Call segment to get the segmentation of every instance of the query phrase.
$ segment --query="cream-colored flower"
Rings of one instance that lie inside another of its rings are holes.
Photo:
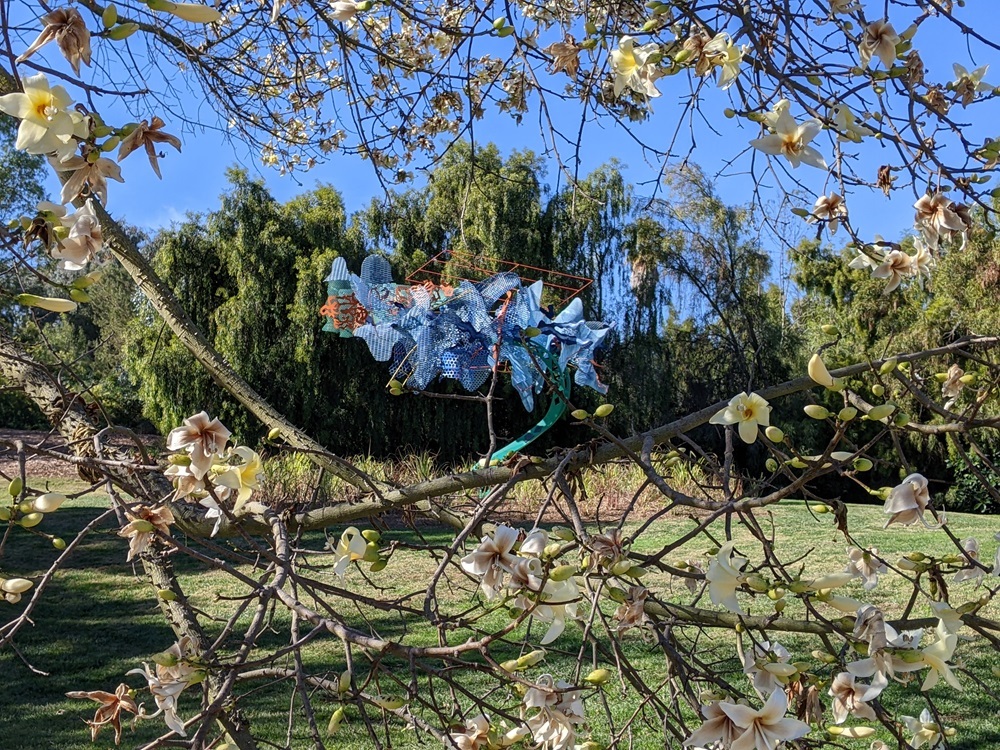
[[[129,521],[118,533],[118,535],[129,539],[130,543],[127,562],[129,562],[146,550],[156,530],[165,535],[169,535],[169,526],[175,522],[170,508],[164,505],[156,508],[141,506],[135,512],[126,510],[126,516]]]
[[[932,271],[936,266],[936,262],[928,247],[920,238],[915,238],[915,254],[911,256],[911,265],[913,273],[919,279],[923,277],[930,278]]]
[[[167,449],[173,451],[183,451],[191,457],[192,474],[199,479],[203,478],[215,462],[219,460],[226,449],[231,433],[217,418],[211,418],[204,410],[184,420],[182,425],[170,431],[167,437]]]
[[[758,710],[751,709],[749,706],[724,702],[720,704],[721,708],[737,726],[743,730],[742,734],[729,746],[730,750],[774,750],[780,743],[801,738],[811,731],[811,727],[804,722],[785,717],[787,706],[787,698],[783,690],[774,690],[762,708]]]
[[[230,463],[226,466],[217,465],[213,467],[213,482],[217,485],[228,488],[237,493],[233,508],[233,513],[238,513],[242,507],[260,485],[260,478],[263,472],[262,463],[259,455],[251,449],[245,446],[237,446],[229,457]]]
[[[162,179],[158,162],[158,156],[155,144],[166,143],[181,151],[181,142],[177,137],[162,131],[165,124],[161,118],[154,116],[151,121],[144,120],[136,126],[134,130],[122,140],[117,157],[119,163],[131,153],[139,148],[143,147],[153,170],[157,177]]]
[[[859,123],[853,112],[845,104],[838,104],[831,108],[830,114],[838,133],[838,141],[844,142],[848,141],[858,143],[862,141],[864,137],[874,135],[875,131]]]
[[[957,644],[958,636],[949,632],[943,623],[939,622],[935,630],[937,637],[936,641],[922,650],[923,666],[927,667],[929,671],[921,687],[924,691],[932,689],[942,677],[948,685],[959,691],[963,689],[947,662],[952,658]]]
[[[799,124],[787,112],[783,112],[774,119],[774,133],[750,141],[751,146],[769,155],[783,155],[795,169],[802,163],[822,169],[828,169],[823,156],[814,148],[808,145],[822,130],[822,123],[816,118],[810,118]]]
[[[846,550],[849,560],[846,571],[863,579],[863,589],[872,590],[877,586],[879,574],[884,574],[888,571],[886,565],[878,559],[879,552],[877,548],[866,550],[851,547]]]
[[[982,80],[988,71],[988,64],[969,72],[962,64],[954,63],[953,68],[956,78],[949,86],[960,95],[962,106],[966,107],[974,101],[977,93],[992,91],[994,87]]]
[[[164,669],[160,664],[156,664],[155,671],[150,669],[149,665],[144,663],[143,668],[130,670],[127,674],[139,674],[145,678],[158,709],[158,713],[144,717],[150,718],[162,712],[166,725],[174,732],[181,736],[186,736],[184,722],[177,713],[179,696],[186,688],[202,679],[204,673],[178,661],[176,667]]]
[[[543,623],[549,623],[549,628],[539,642],[542,646],[550,644],[560,636],[565,628],[567,618],[576,619],[578,612],[579,589],[574,579],[570,578],[564,581],[547,581],[541,593],[535,597],[518,596],[511,605],[517,609],[530,610],[533,618]]]
[[[860,8],[860,3],[856,0],[830,0],[831,14],[844,14],[852,12]]]
[[[585,722],[584,708],[580,692],[562,680],[556,681],[548,674],[543,674],[538,679],[535,685],[526,691],[522,700],[522,712],[533,739],[541,750],[569,750],[574,747],[576,736],[576,726]]]
[[[911,256],[899,249],[894,249],[886,253],[881,263],[872,270],[872,277],[882,279],[889,279],[883,293],[887,294],[897,289],[904,278],[914,276],[915,272]]]
[[[721,68],[718,83],[719,88],[724,90],[729,88],[739,75],[743,58],[747,48],[746,46],[739,47],[734,44],[729,34],[722,32],[717,35],[702,48],[702,56],[714,65]]]
[[[918,750],[925,745],[931,750],[936,750],[943,745],[943,733],[948,730],[935,723],[933,717],[928,709],[924,709],[921,713],[919,720],[913,717],[905,716],[899,717],[912,737],[908,745],[914,750]]]
[[[92,162],[85,158],[75,155],[66,159],[51,163],[55,169],[63,172],[70,171],[74,173],[64,182],[61,194],[61,200],[65,203],[70,203],[82,194],[85,188],[89,188],[89,195],[98,197],[104,205],[107,205],[107,179],[112,179],[124,183],[120,169],[117,164],[109,159],[101,157]]]
[[[821,195],[816,199],[812,212],[806,222],[813,223],[820,221],[825,221],[831,234],[835,234],[839,228],[840,220],[846,218],[848,214],[846,204],[843,197],[834,192],[829,195]]]
[[[38,50],[49,42],[55,40],[64,57],[69,61],[76,75],[80,75],[80,62],[91,65],[91,50],[90,33],[79,11],[70,6],[47,13],[41,17],[44,26],[42,31],[30,46],[15,61],[19,63],[28,59]]]
[[[845,722],[849,716],[873,721],[877,718],[872,707],[867,704],[881,693],[881,688],[863,684],[856,682],[856,676],[847,672],[841,672],[834,678],[828,694],[833,698],[831,709],[834,717],[834,723],[839,725]]]
[[[791,657],[787,649],[777,642],[763,641],[755,644],[749,651],[739,654],[742,660],[744,673],[751,678],[755,690],[762,695],[766,695],[775,690],[780,690],[784,687],[777,677],[788,676],[788,670],[795,671],[788,663]]]
[[[655,63],[649,61],[652,56],[659,53],[659,45],[653,42],[637,47],[634,39],[629,36],[623,36],[619,41],[618,48],[611,52],[610,59],[612,71],[615,75],[614,95],[617,99],[626,88],[649,97],[659,97],[660,93],[655,86],[656,70]]]
[[[949,634],[958,634],[963,626],[962,616],[958,611],[954,609],[946,602],[930,602],[930,606],[935,615],[939,620],[939,624]]]
[[[946,380],[942,383],[941,394],[948,400],[945,405],[945,409],[950,409],[954,404],[964,387],[961,378],[965,376],[965,371],[957,363],[953,363],[949,368],[946,374]]]
[[[452,744],[459,750],[480,750],[480,748],[488,748],[492,745],[489,738],[490,730],[490,721],[484,714],[478,714],[466,720],[463,731],[453,731],[449,735]]]
[[[510,573],[517,557],[512,551],[518,537],[518,531],[506,525],[498,525],[492,537],[482,536],[480,544],[475,551],[462,558],[461,566],[468,574],[481,578],[481,588],[488,601],[494,599],[503,587],[505,576]]]
[[[360,531],[355,527],[349,527],[342,534],[334,549],[334,574],[343,579],[350,563],[363,559],[367,549],[367,542]]]
[[[23,93],[17,92],[0,96],[0,111],[21,120],[14,148],[33,154],[44,154],[59,151],[71,141],[78,124],[69,111],[72,101],[63,86],[50,87],[46,76],[41,73],[23,78]]]
[[[940,238],[950,239],[954,233],[964,234],[968,228],[961,216],[956,210],[957,205],[943,193],[938,192],[932,195],[924,195],[913,205],[916,210],[914,221],[915,225],[921,232],[931,248],[936,248]]]
[[[704,719],[703,724],[682,742],[684,746],[692,745],[698,748],[706,748],[716,746],[712,743],[720,743],[725,748],[730,748],[737,739],[744,733],[744,729],[736,724],[722,708],[722,702],[717,701],[701,707],[701,712]]]
[[[972,580],[976,581],[978,586],[987,571],[978,565],[980,558],[980,546],[978,541],[974,536],[966,539],[962,540],[961,544],[965,554],[970,562],[964,567],[956,573],[954,580],[957,583]]]
[[[727,406],[712,416],[709,423],[727,425],[736,424],[741,439],[748,444],[756,442],[759,426],[766,427],[770,425],[769,419],[771,408],[767,401],[756,393],[749,394],[743,391],[731,400]]]
[[[60,261],[60,267],[67,270],[82,270],[101,248],[103,243],[102,230],[91,200],[89,198],[82,208],[66,219],[66,223],[70,228],[68,237],[55,245],[50,252],[52,257]]]
[[[744,579],[742,568],[746,565],[747,559],[734,555],[734,543],[730,542],[723,546],[715,556],[710,560],[706,578],[709,583],[709,593],[711,601],[717,605],[725,606],[729,611],[740,614],[745,614],[736,597],[736,592],[740,587]]]
[[[884,529],[895,522],[905,526],[920,521],[925,523],[923,516],[930,501],[928,486],[928,480],[919,473],[914,473],[907,476],[902,483],[891,490],[885,504],[883,512],[891,517],[886,521]]]
[[[348,21],[354,18],[359,10],[357,2],[343,1],[338,0],[330,3],[331,12],[330,17],[334,20],[342,22]]]
[[[890,22],[884,21],[876,21],[869,24],[864,31],[859,46],[859,54],[863,66],[867,67],[870,63],[873,56],[879,57],[886,69],[891,68],[896,56],[896,46],[900,44],[901,40]]]

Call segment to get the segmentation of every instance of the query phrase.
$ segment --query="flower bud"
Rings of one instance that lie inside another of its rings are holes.
[[[53,547],[56,549],[61,551],[66,549],[67,545],[64,539],[57,537],[53,537],[51,541]]]
[[[24,593],[31,589],[33,585],[32,581],[22,578],[13,578],[4,580],[0,584],[0,588],[6,593],[19,595]]]
[[[127,38],[139,30],[139,24],[129,22],[118,25],[108,31],[108,38],[115,41],[121,41]]]
[[[521,669],[533,667],[539,663],[544,659],[546,652],[540,649],[539,650],[535,650],[517,659],[517,665]]]
[[[811,418],[818,420],[822,420],[827,418],[830,416],[830,412],[826,408],[816,404],[809,404],[804,407],[805,414]]]
[[[508,660],[501,663],[500,666],[504,671],[511,673],[518,671],[520,669],[517,658],[512,660]]]
[[[562,526],[556,526],[552,528],[550,533],[557,538],[566,541],[572,541],[576,538],[573,530]]]
[[[10,520],[12,513],[11,507],[0,505],[0,522],[5,522]]]
[[[179,598],[173,590],[167,589],[159,589],[157,592],[157,597],[164,601],[175,601]]]
[[[541,335],[541,331],[538,327],[529,326],[523,330],[523,335],[527,338],[532,338]]]
[[[790,677],[798,672],[797,668],[794,665],[790,664],[775,662],[769,662],[764,664],[761,668],[775,676],[780,677]]]
[[[372,529],[367,529],[361,532],[361,534],[364,539],[369,542],[377,543],[380,541],[381,537],[380,533],[376,530]]]
[[[345,711],[343,706],[339,706],[333,713],[327,727],[327,736],[333,736],[339,729],[345,715]]]
[[[38,512],[32,512],[23,516],[18,522],[23,528],[31,528],[41,523],[44,517],[42,513]]]
[[[818,384],[828,387],[833,385],[833,379],[826,366],[819,354],[815,352],[812,356],[808,364],[807,369],[808,374],[811,379]]]
[[[890,402],[872,408],[866,416],[870,421],[879,421],[888,417],[897,409],[896,405]]]
[[[179,663],[179,659],[177,655],[169,651],[165,651],[155,654],[151,657],[153,662],[164,667],[174,667]]]
[[[77,307],[77,303],[70,300],[59,298],[44,297],[32,294],[23,293],[16,295],[15,300],[20,304],[40,308],[48,311],[64,313],[74,311]]]
[[[883,362],[879,369],[879,374],[884,375],[888,375],[896,369],[898,360],[894,357],[893,357]]]
[[[612,673],[606,669],[596,669],[583,678],[583,682],[597,686],[604,684],[612,679]]]
[[[839,336],[840,334],[839,329],[833,325],[827,324],[820,327],[822,331],[825,335],[832,336]]]
[[[383,709],[391,711],[399,709],[406,705],[407,701],[401,697],[395,696],[377,696],[372,699],[373,703]]]
[[[90,295],[85,291],[80,289],[72,288],[69,291],[69,295],[72,301],[83,304],[84,303],[89,303],[91,299]]]
[[[772,473],[778,471],[778,465],[777,461],[773,458],[769,457],[765,462],[765,468]]]
[[[781,429],[773,425],[767,427],[765,430],[765,434],[768,439],[775,443],[779,443],[783,442],[785,436]]]
[[[587,419],[590,415],[586,410],[578,409],[571,412],[571,416],[575,419],[581,421]]]
[[[11,480],[8,486],[8,493],[13,498],[17,498],[23,490],[24,486],[23,480],[19,477]]]
[[[338,693],[341,694],[347,693],[351,687],[351,672],[349,669],[343,671],[339,677],[338,682]]]
[[[595,416],[602,418],[609,416],[613,411],[615,407],[611,404],[602,404],[595,409]]]
[[[843,407],[838,414],[838,419],[843,422],[848,422],[852,420],[857,416],[858,410],[853,407]]]
[[[34,510],[43,513],[50,513],[56,511],[66,500],[66,496],[60,493],[45,493],[34,500],[32,504]]]
[[[817,503],[810,506],[812,512],[820,515],[825,514],[831,512],[831,508],[827,505],[822,503]]]
[[[102,23],[105,29],[111,29],[117,22],[118,16],[117,7],[111,2],[104,10],[102,14]]]
[[[577,570],[576,566],[567,564],[558,566],[552,569],[549,574],[550,579],[556,582],[561,582],[567,580],[576,574]]]

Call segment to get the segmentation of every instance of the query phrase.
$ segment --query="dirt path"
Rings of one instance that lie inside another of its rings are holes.
[[[19,440],[27,446],[33,446],[68,454],[66,442],[59,434],[42,431],[18,430],[0,428],[0,472],[8,476],[13,476],[18,472],[16,450],[9,444]],[[77,479],[77,471],[73,465],[55,457],[35,455],[27,455],[26,471],[29,476],[39,477]],[[147,445],[154,445],[162,439],[154,436],[141,436]],[[110,438],[109,442],[124,445],[127,441],[126,437],[115,435]]]

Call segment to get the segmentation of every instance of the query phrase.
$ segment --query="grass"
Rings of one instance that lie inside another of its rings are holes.
[[[68,690],[114,689],[128,671],[170,645],[174,638],[160,615],[150,586],[124,562],[126,545],[111,522],[88,537],[50,587],[33,617],[34,625],[23,629],[17,639],[18,655],[10,650],[0,653],[0,746],[3,750],[44,749],[75,750],[92,747],[84,720],[96,705],[64,698]],[[787,558],[808,553],[808,571],[827,572],[843,569],[845,545],[828,516],[812,519],[802,503],[784,503],[757,515],[765,529],[773,528],[777,546]],[[959,695],[938,687],[931,694],[947,723],[960,729],[952,747],[962,750],[1000,746],[1000,732],[991,717],[996,706],[965,675],[960,676],[968,691]],[[856,506],[849,514],[853,532],[864,545],[876,546],[889,559],[913,550],[941,554],[950,549],[944,534],[919,527],[882,530],[880,508]],[[289,691],[286,686],[261,682],[245,687],[241,703],[259,736],[286,748]],[[377,579],[383,598],[414,596],[410,603],[418,609],[436,560],[401,547]],[[218,598],[240,593],[230,579],[178,559],[177,570],[192,602],[208,614],[223,614],[233,603]],[[435,643],[436,633],[418,621],[357,607],[357,624],[414,645]],[[635,697],[623,696],[613,683],[587,702],[594,740],[608,740],[608,716],[619,727],[636,709]],[[107,498],[97,494],[69,502],[39,528],[68,538],[106,507]],[[38,575],[50,564],[56,554],[46,539],[20,533],[8,551],[9,566],[16,562],[18,575]],[[662,654],[634,631],[624,637],[624,653],[650,684],[658,684],[667,674]],[[571,677],[581,645],[581,628],[570,624],[543,666],[528,674],[550,671],[558,677]],[[742,686],[731,631],[717,632],[699,646],[699,655]],[[996,651],[980,642],[964,642],[956,655],[996,693],[1000,683],[990,672],[1000,664]],[[950,525],[958,537],[977,536],[984,544],[984,559],[992,553],[991,539],[1000,528],[1000,518],[951,513]],[[692,520],[675,515],[654,524],[635,546],[638,551],[655,552],[692,526]],[[345,667],[340,645],[328,639],[305,651],[308,668],[336,675]],[[883,606],[890,618],[901,612],[907,591],[887,576],[866,600]],[[405,544],[447,545],[453,537],[447,530],[387,531],[385,539]],[[922,703],[917,685],[891,685],[886,694],[886,704],[917,715]],[[442,605],[453,612],[469,605],[470,588],[456,576],[441,588]],[[330,747],[358,749],[372,746],[357,719],[344,726]],[[664,599],[690,601],[685,586],[651,574],[642,581]],[[665,747],[662,729],[647,723],[624,746],[640,749]],[[160,721],[147,721],[125,734],[124,746],[139,747],[164,731]],[[414,747],[429,740],[397,726],[387,733],[394,747]],[[287,622],[279,612],[261,647],[284,644]],[[290,747],[311,747],[302,713],[296,710]],[[689,543],[670,556],[672,562],[703,555],[709,545],[703,538]],[[818,643],[786,635],[778,638],[798,658],[804,658]],[[472,673],[462,683],[473,695],[491,688],[487,679]],[[318,693],[315,700],[319,722],[324,724],[336,704]],[[953,602],[974,600],[979,594],[969,583],[953,589]],[[379,691],[386,694],[402,692],[391,680],[395,665],[390,660]],[[181,700],[181,716],[191,716],[197,709],[196,690]],[[349,585],[362,592],[367,586],[356,569],[347,575]],[[749,604],[752,614],[768,614],[767,601],[760,598]],[[302,546],[320,550],[324,537],[315,535],[302,541]],[[752,550],[746,531],[734,526],[736,539]],[[50,489],[66,491],[79,485],[53,480]],[[103,733],[97,746],[112,747],[112,735]],[[494,654],[501,659],[518,655],[501,649]],[[502,623],[503,614],[493,614],[489,622]],[[867,747],[869,742],[846,742],[847,746]],[[2,605],[5,617],[16,611],[9,605]],[[315,576],[334,582],[331,575],[319,571]],[[853,584],[847,593],[860,595],[861,589]],[[997,607],[991,604],[988,614],[997,619]],[[505,704],[513,708],[517,698],[511,695]],[[47,674],[32,674],[26,663]],[[792,603],[785,614],[796,614]]]

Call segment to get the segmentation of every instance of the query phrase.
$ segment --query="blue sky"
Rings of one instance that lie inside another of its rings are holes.
[[[165,146],[166,158],[161,159],[162,181],[156,179],[142,153],[136,153],[122,164],[126,185],[111,184],[109,208],[113,214],[141,227],[158,228],[182,219],[186,213],[213,210],[226,187],[225,169],[236,164],[263,178],[274,196],[283,201],[321,182],[333,184],[343,194],[349,211],[356,210],[383,193],[369,163],[350,155],[332,155],[328,162],[307,173],[281,177],[276,171],[261,166],[256,155],[240,144],[229,142],[219,131],[182,132],[168,122],[167,131],[177,133],[185,143],[182,155]],[[754,123],[725,120],[720,113],[729,103],[726,95],[712,89],[702,104],[718,133],[696,124],[698,147],[693,158],[711,175],[717,175],[727,161],[744,151],[716,180],[721,195],[732,204],[749,201],[755,184],[748,172],[752,158],[764,158],[745,149],[748,141],[761,133]],[[626,177],[638,185],[639,194],[650,193],[660,165],[648,161],[624,128],[607,118],[589,124],[583,135],[581,175],[615,157],[627,166]],[[951,62],[960,61],[970,68],[992,62],[986,81],[1000,85],[1000,56],[995,51],[986,57],[964,47],[958,35],[932,37],[931,27],[940,28],[943,23],[927,23],[915,40],[929,71],[928,79],[951,80]],[[906,232],[912,224],[912,194],[900,192],[890,200],[866,190],[855,202],[848,196],[852,222],[867,236],[878,233],[891,238]],[[661,80],[662,97],[653,101],[653,113],[648,122],[632,127],[637,136],[661,148],[672,132],[681,109],[681,97],[690,90],[686,75]],[[531,114],[518,126],[506,115],[491,114],[477,125],[476,138],[479,143],[496,142],[504,152],[525,148],[544,153],[546,145]],[[969,0],[961,18],[972,24],[987,24],[994,28],[995,0]],[[803,165],[792,174],[802,179],[814,195],[831,190],[822,172]],[[579,114],[575,106],[562,105],[552,108],[556,122],[575,132]],[[879,144],[871,144],[861,152],[862,171],[873,176],[880,162]],[[973,141],[1000,134],[988,130],[999,118],[993,117],[988,124],[968,129]],[[833,150],[827,134],[822,134],[815,144],[828,156]],[[53,44],[45,57],[46,64],[58,63]],[[548,173],[551,182],[558,177],[554,162]],[[773,175],[761,183],[767,188],[774,179]],[[192,99],[188,109],[197,108]]]

